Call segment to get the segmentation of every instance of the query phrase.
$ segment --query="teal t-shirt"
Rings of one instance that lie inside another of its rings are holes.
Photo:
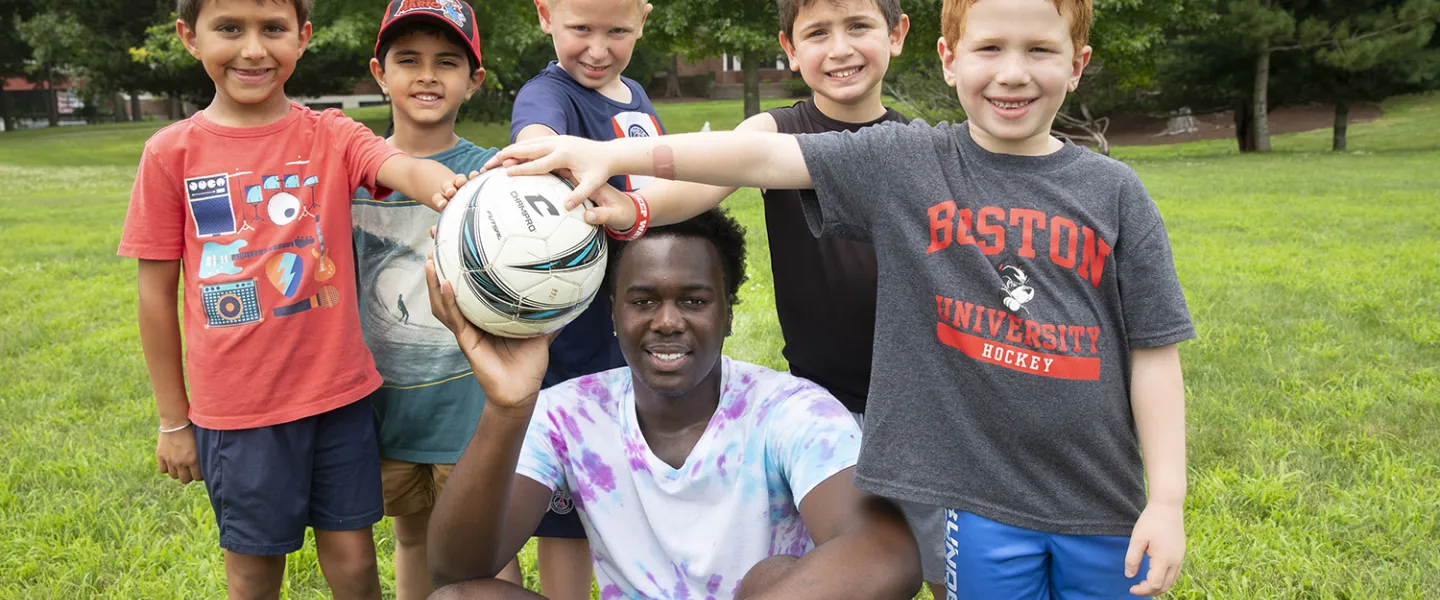
[[[352,211],[359,294],[359,309],[364,335],[385,384],[371,395],[380,422],[379,447],[385,458],[425,464],[455,464],[477,426],[485,398],[451,332],[430,313],[424,264],[432,245],[429,230],[439,219],[435,211],[398,193],[377,201],[363,189],[356,191]],[[479,169],[498,150],[481,148],[462,138],[453,148],[428,157],[461,174]]]

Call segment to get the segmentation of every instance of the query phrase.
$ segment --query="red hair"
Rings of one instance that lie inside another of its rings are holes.
[[[1055,5],[1058,13],[1070,20],[1070,34],[1077,54],[1088,42],[1088,37],[1093,17],[1093,8],[1091,0],[1047,0]],[[948,45],[952,48],[964,34],[968,9],[980,0],[944,0],[941,16],[941,32]]]

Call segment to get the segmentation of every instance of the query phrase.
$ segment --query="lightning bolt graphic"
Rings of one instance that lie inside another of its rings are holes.
[[[296,275],[297,269],[294,268],[296,262],[290,257],[286,257],[292,259],[282,261],[283,272],[280,279],[284,292],[287,297],[293,296],[294,292],[294,288],[292,285]]]

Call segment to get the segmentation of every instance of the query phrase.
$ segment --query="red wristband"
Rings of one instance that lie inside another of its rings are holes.
[[[636,214],[636,219],[632,227],[621,233],[607,226],[607,233],[613,238],[620,241],[633,241],[643,236],[649,226],[650,218],[648,203],[640,194],[633,192],[623,192],[635,202]]]

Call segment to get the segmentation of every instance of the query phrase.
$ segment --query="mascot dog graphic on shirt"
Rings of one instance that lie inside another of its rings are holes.
[[[1019,313],[1024,309],[1024,305],[1033,299],[1035,295],[1035,289],[1029,285],[1030,279],[1023,270],[1016,266],[1010,265],[1000,265],[999,270],[1003,285],[1002,290],[1003,294],[1002,299],[1005,306],[1013,313]]]

